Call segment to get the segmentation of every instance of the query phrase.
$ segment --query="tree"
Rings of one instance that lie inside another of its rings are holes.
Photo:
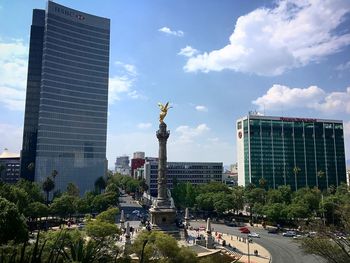
[[[281,194],[282,202],[286,203],[284,204],[289,204],[291,203],[292,195],[292,191],[290,186],[283,185],[278,187],[278,190]]]
[[[281,203],[271,203],[273,204],[268,204],[264,206],[264,212],[268,219],[272,221],[273,222],[278,223],[281,221],[282,221],[287,218],[286,211],[286,205]]]
[[[95,186],[95,188],[100,194],[102,190],[106,188],[106,182],[103,176],[101,176],[97,178],[94,184]]]
[[[350,233],[350,207],[349,202],[336,209],[340,216],[341,220],[341,224],[335,229],[332,227],[328,227],[321,225],[317,222],[314,224],[310,224],[310,228],[314,231],[317,230],[317,235],[305,238],[301,240],[302,249],[306,252],[319,255],[327,260],[327,262],[345,263],[350,262],[350,240],[348,236],[340,237],[334,234],[335,230],[340,231],[346,234]]]
[[[96,219],[102,221],[107,222],[113,224],[116,222],[116,216],[119,212],[119,209],[117,208],[109,208],[108,210],[104,211],[97,216]]]
[[[250,220],[252,221],[253,214],[253,210],[254,206],[259,205],[261,208],[264,204],[265,206],[266,197],[266,193],[265,189],[259,188],[253,188],[252,190],[246,189],[245,194],[245,199],[250,211]]]
[[[109,237],[113,238],[117,237],[120,233],[120,231],[116,224],[107,222],[100,220],[89,220],[86,226],[86,232],[88,236],[95,240],[95,241],[102,242],[106,241]]]
[[[71,183],[68,183],[67,187],[67,191],[66,191],[68,195],[78,197],[79,195],[79,189],[75,184],[70,182]]]
[[[245,202],[244,201],[244,187],[240,186],[235,186],[234,188],[233,186],[232,192],[233,200],[233,204],[232,202],[234,212],[238,212],[239,210],[243,210]]]
[[[112,192],[105,192],[105,193],[98,195],[96,195],[93,199],[92,204],[93,210],[97,212],[101,212],[106,210],[110,207],[111,207],[115,206],[118,202],[118,197],[116,193]]]
[[[52,178],[51,177],[47,177],[45,181],[42,184],[42,188],[46,194],[46,200],[48,206],[49,200],[49,193],[55,188],[55,184]]]
[[[22,189],[27,193],[27,197],[29,198],[28,202],[39,202],[44,203],[44,197],[42,193],[42,191],[39,184],[34,182],[29,181],[24,179],[20,179],[16,184],[17,187]]]
[[[227,194],[223,192],[219,193],[216,193],[214,196],[213,200],[214,204],[214,208],[218,214],[219,215],[221,216],[225,212],[229,210],[233,207],[233,201],[234,203],[233,197],[231,194]]]
[[[4,244],[10,240],[14,240],[16,242],[25,242],[28,238],[28,231],[25,219],[22,214],[20,214],[15,204],[5,199],[0,197],[0,244]]]
[[[132,250],[139,258],[141,262],[151,262],[151,258],[157,262],[177,263],[186,262],[191,262],[196,263],[198,261],[194,252],[187,248],[183,247],[179,247],[176,240],[172,237],[162,232],[154,231],[144,231],[139,233],[132,246]]]
[[[199,194],[196,198],[196,203],[199,209],[202,210],[209,212],[212,212],[214,209],[214,194],[212,193],[201,193],[203,194]]]
[[[61,197],[57,198],[54,199],[52,203],[50,208],[53,213],[63,218],[71,217],[71,215],[75,213],[76,209],[75,205],[76,203],[76,197],[68,195],[69,194],[63,194]]]
[[[29,217],[33,220],[35,220],[35,219],[48,216],[49,211],[48,207],[44,204],[39,202],[34,202],[29,204],[25,212],[25,215]]]
[[[267,180],[264,178],[260,178],[259,181],[259,187],[265,189],[267,185]]]

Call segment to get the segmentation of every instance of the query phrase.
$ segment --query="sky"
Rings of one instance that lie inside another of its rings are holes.
[[[137,151],[144,151],[147,156],[158,156],[158,143],[155,133],[158,128],[159,104],[169,101],[172,106],[165,120],[171,133],[168,142],[168,161],[188,161],[221,162],[228,165],[236,162],[236,119],[247,115],[250,110],[271,116],[305,117],[343,120],[346,152],[346,159],[350,160],[350,0],[287,0],[283,1],[209,0],[137,0],[105,0],[101,1],[83,0],[59,0],[55,2],[74,9],[111,19],[109,94],[107,144],[107,156],[109,167],[113,169],[116,156],[130,155]],[[33,8],[45,9],[46,0],[0,0],[0,151],[7,147],[10,152],[20,153],[22,143],[25,97],[31,19]]]

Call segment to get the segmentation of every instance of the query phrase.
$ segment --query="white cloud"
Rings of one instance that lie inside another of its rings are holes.
[[[191,57],[199,53],[200,52],[196,49],[192,48],[192,47],[187,45],[184,49],[183,47],[178,54],[179,55],[181,55],[187,57]]]
[[[350,70],[350,61],[349,61],[346,63],[341,64],[336,67],[336,70],[341,71]]]
[[[140,123],[136,126],[140,129],[148,129],[152,127],[152,124],[150,123]]]
[[[23,111],[25,103],[25,96],[27,73],[28,47],[24,44],[22,40],[17,40],[5,41],[0,38],[0,101],[2,105],[11,110],[18,110]]]
[[[323,0],[280,0],[274,8],[259,8],[237,19],[234,31],[230,37],[230,43],[221,49],[211,51],[189,58],[183,69],[188,72],[203,71],[201,72],[218,71],[228,69],[240,72],[253,73],[260,75],[279,75],[289,69],[304,66],[310,63],[319,61],[328,55],[338,52],[350,43],[350,34],[335,32],[336,28],[343,22],[350,9],[350,1],[344,0],[327,1]]]
[[[122,95],[124,94],[133,99],[146,98],[137,91],[132,89],[134,84],[137,80],[137,75],[138,75],[136,66],[118,61],[117,60],[114,64],[122,69],[120,73],[109,78],[109,103],[112,104],[116,101],[120,100]]]
[[[114,76],[109,78],[109,103],[112,104],[116,101],[119,100],[120,100],[120,94],[129,92],[133,84],[134,80],[128,76]]]
[[[175,36],[180,37],[182,37],[184,34],[184,32],[180,30],[176,31],[174,31],[167,27],[163,27],[157,30],[160,32],[162,32],[166,34]]]
[[[321,111],[333,114],[340,112],[350,113],[350,86],[343,92],[333,92],[327,93],[322,89],[316,86],[311,86],[307,88],[291,88],[286,86],[275,84],[267,92],[267,93],[253,101],[252,103],[259,106],[259,109],[275,110],[299,108],[307,108]]]
[[[194,108],[198,111],[203,112],[208,112],[208,108],[206,106],[200,105],[198,105]]]
[[[115,63],[114,64],[121,67],[125,70],[127,74],[135,76],[138,75],[136,66],[131,64],[124,63],[120,61],[115,61]]]
[[[192,142],[194,138],[199,136],[210,130],[208,126],[205,124],[201,124],[194,128],[184,125],[177,127],[175,131],[179,134],[179,136],[177,142],[182,143],[187,143]]]
[[[328,94],[327,95],[322,101],[315,105],[315,109],[316,109],[327,112],[345,112],[350,114],[350,87],[348,87],[345,92],[332,92]]]

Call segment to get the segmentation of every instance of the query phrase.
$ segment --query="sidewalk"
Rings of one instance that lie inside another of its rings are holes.
[[[253,242],[249,244],[249,249],[250,263],[269,263],[271,258],[271,256],[269,252],[262,246],[254,242],[254,238],[253,237]],[[247,242],[239,241],[236,235],[229,235],[224,233],[222,234],[221,235],[221,239],[226,241],[226,245],[230,244],[231,246],[236,248],[243,255],[241,259],[238,261],[247,263],[248,262],[248,246]],[[258,250],[258,256],[254,256],[254,250]]]

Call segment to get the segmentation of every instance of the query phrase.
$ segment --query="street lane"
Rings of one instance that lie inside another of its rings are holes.
[[[298,245],[296,241],[292,238],[284,237],[278,234],[268,234],[266,230],[259,228],[248,227],[251,231],[259,234],[261,238],[254,238],[253,241],[261,245],[267,249],[271,253],[273,263],[322,263],[327,262],[321,258],[317,256],[308,254],[304,254]],[[232,234],[237,236],[246,237],[246,234],[241,234],[238,227],[230,227],[222,224],[218,224],[212,223],[212,228],[214,228],[214,232],[216,231],[224,233]],[[205,221],[191,221],[190,223],[194,228],[199,227],[205,225]]]

